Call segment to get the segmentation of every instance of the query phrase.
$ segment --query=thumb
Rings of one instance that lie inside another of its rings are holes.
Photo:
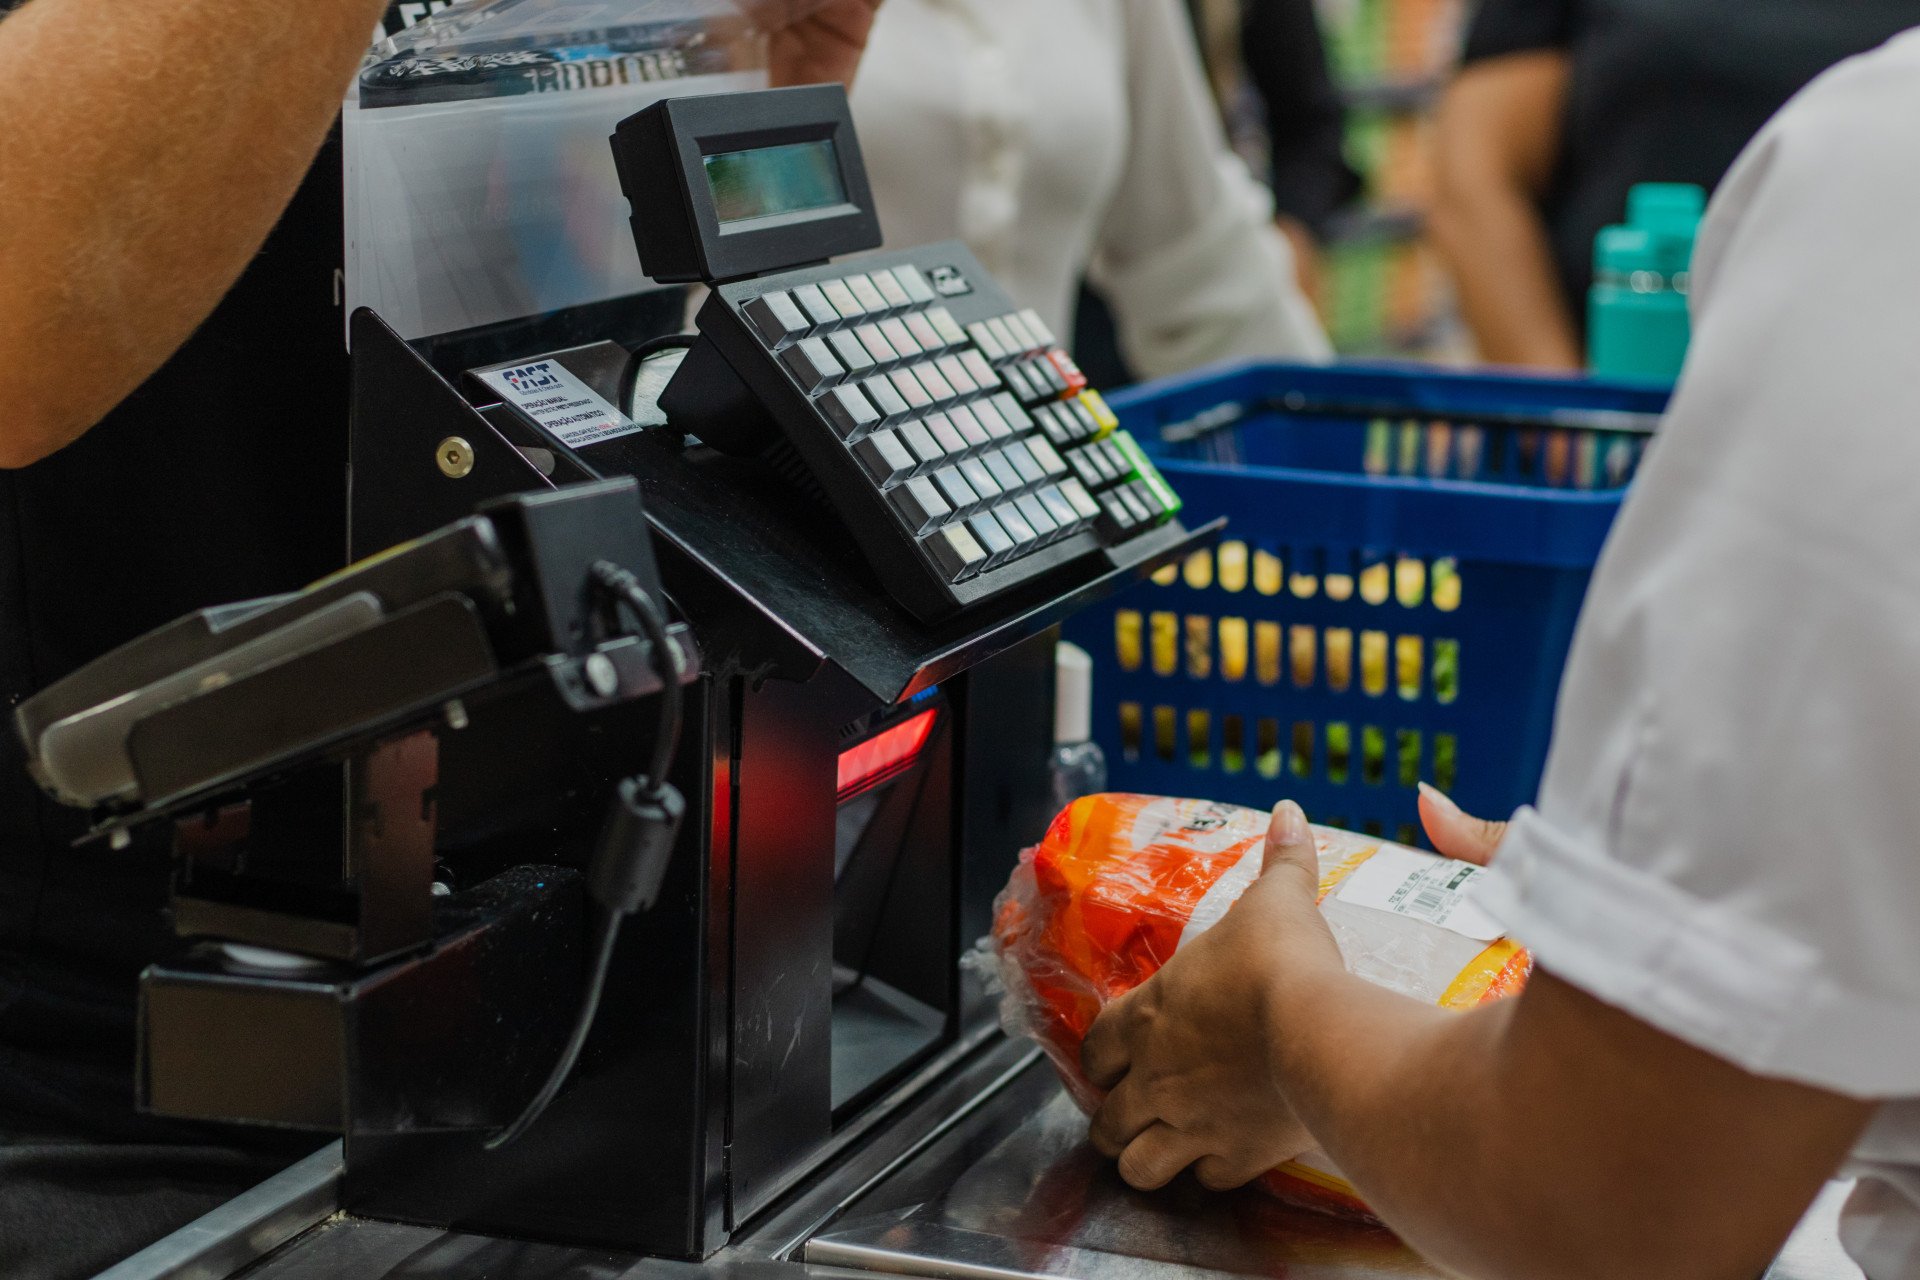
[[[1485,820],[1466,814],[1445,794],[1423,782],[1420,786],[1419,808],[1423,825],[1436,851],[1450,858],[1483,866],[1488,865],[1506,833],[1507,823]]]
[[[1316,886],[1319,879],[1319,860],[1313,835],[1303,810],[1296,802],[1284,801],[1273,808],[1265,844],[1262,873],[1266,875],[1283,866],[1293,866],[1303,871]]]

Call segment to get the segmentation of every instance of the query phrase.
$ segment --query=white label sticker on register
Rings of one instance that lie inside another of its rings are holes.
[[[570,449],[597,443],[639,431],[641,427],[611,405],[557,361],[544,359],[479,374],[481,380]]]
[[[1504,936],[1506,930],[1472,899],[1474,884],[1484,871],[1477,866],[1387,843],[1346,877],[1333,897],[1338,901],[1420,919],[1476,941],[1490,942]]]

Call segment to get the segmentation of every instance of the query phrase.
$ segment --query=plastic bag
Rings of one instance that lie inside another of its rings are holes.
[[[1268,814],[1209,802],[1110,794],[1077,800],[1057,817],[1039,846],[1027,851],[996,904],[993,943],[1005,992],[1001,1018],[1009,1034],[1031,1036],[1045,1049],[1077,1103],[1091,1114],[1103,1096],[1080,1072],[1079,1045],[1101,1008],[1148,979],[1183,943],[1218,922],[1261,871]],[[1315,827],[1321,874],[1319,903],[1351,972],[1381,986],[1451,1009],[1464,1009],[1519,992],[1531,970],[1530,956],[1472,901],[1479,868],[1351,833]],[[1266,1174],[1260,1185],[1290,1204],[1350,1216],[1372,1218],[1367,1206],[1328,1158],[1315,1151]]]

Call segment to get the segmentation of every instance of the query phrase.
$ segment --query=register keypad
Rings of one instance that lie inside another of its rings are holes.
[[[952,312],[967,299],[942,300],[919,266],[900,264],[765,291],[738,305],[750,332],[779,363],[922,550],[931,570],[948,585],[964,583],[1087,530],[1103,545],[1126,540],[1175,516],[1180,501],[1117,421],[1045,323],[1031,310],[1011,311],[962,325]]]

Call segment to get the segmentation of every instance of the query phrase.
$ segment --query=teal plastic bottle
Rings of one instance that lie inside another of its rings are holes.
[[[1689,276],[1696,237],[1706,206],[1706,192],[1698,186],[1683,184],[1641,184],[1630,192],[1627,223],[1603,229],[1595,243],[1595,278],[1589,298],[1589,366],[1596,375],[1672,385],[1679,375],[1691,336],[1688,306]]]

